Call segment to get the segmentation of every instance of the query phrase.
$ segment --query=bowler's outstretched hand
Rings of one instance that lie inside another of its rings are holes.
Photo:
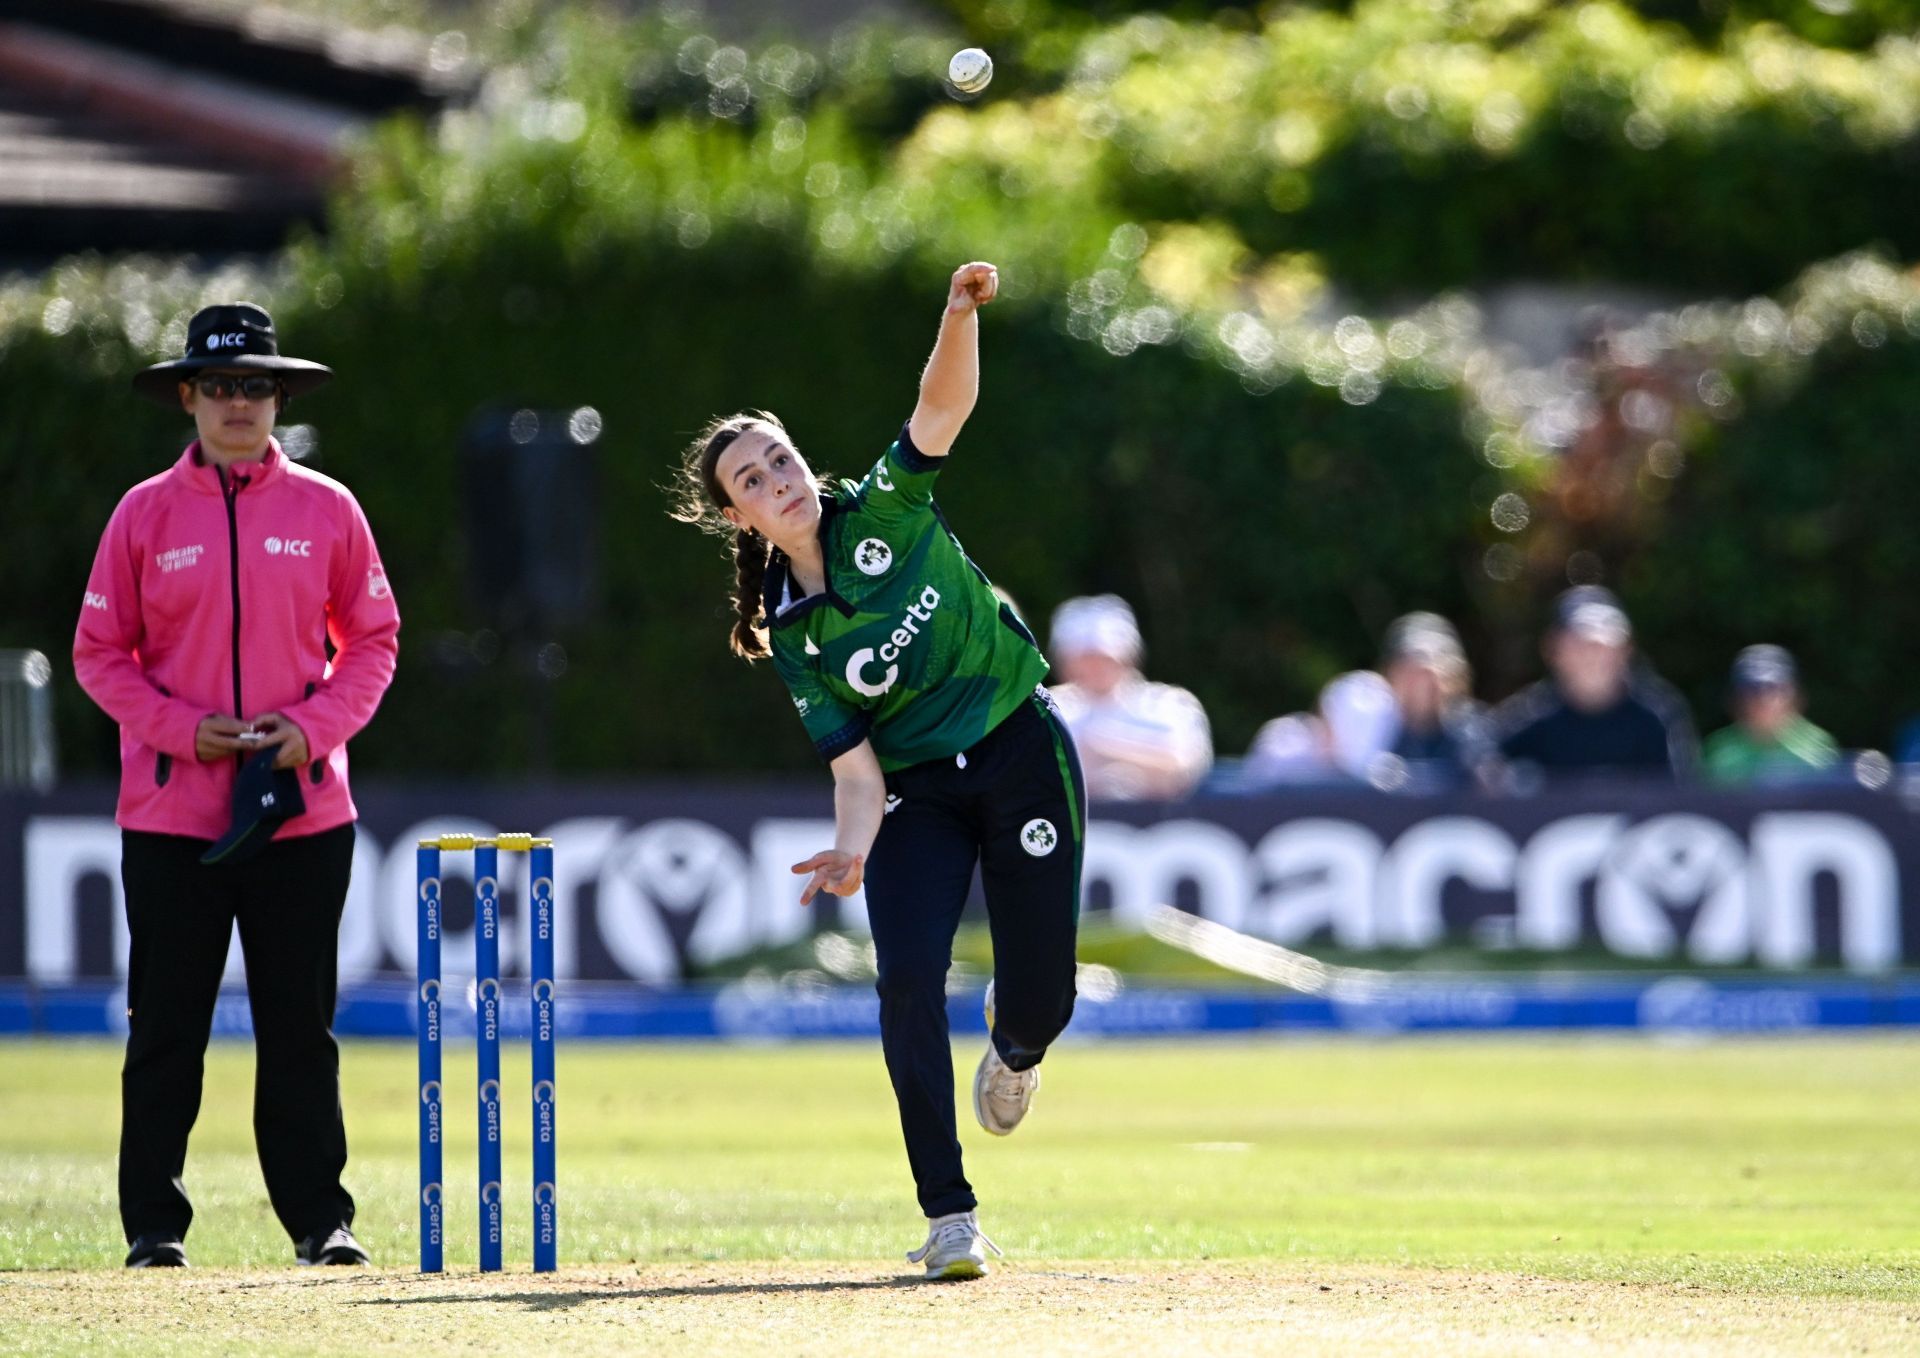
[[[800,904],[808,906],[819,891],[824,890],[843,897],[851,895],[860,888],[863,878],[864,856],[835,850],[819,852],[803,862],[792,865],[793,874],[812,874],[800,897]]]

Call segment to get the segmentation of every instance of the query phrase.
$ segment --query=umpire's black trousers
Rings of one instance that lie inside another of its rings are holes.
[[[224,965],[236,920],[244,956],[257,1057],[253,1122],[258,1152],[272,1207],[295,1242],[351,1224],[355,1204],[339,1181],[348,1155],[339,1094],[338,1053],[331,1031],[336,995],[338,927],[350,873],[354,830],[351,824],[317,834],[272,842],[252,860],[238,865],[201,865],[208,840],[124,830],[122,868],[131,945],[128,985],[129,1035],[122,1077],[123,1110],[119,1162],[120,1211],[127,1241],[150,1232],[183,1239],[194,1215],[182,1181],[187,1145],[201,1102],[203,1065]]]
[[[883,1046],[921,1207],[928,1218],[973,1209],[977,1202],[963,1171],[956,1125],[953,1069],[945,991],[953,941],[978,863],[981,871],[994,954],[996,1024],[991,1039],[1008,1065],[1017,1070],[1035,1066],[1072,1016],[1085,798],[1078,757],[1050,696],[1041,690],[962,756],[919,764],[888,775],[889,808],[865,869],[865,890],[877,958]]]

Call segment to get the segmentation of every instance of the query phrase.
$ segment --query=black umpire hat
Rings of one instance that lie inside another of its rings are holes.
[[[236,864],[247,861],[263,849],[282,823],[306,811],[296,769],[275,769],[274,765],[280,750],[276,747],[261,750],[248,758],[236,778],[232,797],[233,819],[228,832],[201,857],[202,864]]]
[[[131,380],[136,392],[170,408],[178,408],[177,384],[208,368],[239,371],[259,370],[279,378],[289,396],[298,396],[319,387],[332,376],[332,370],[321,363],[279,355],[273,320],[264,309],[249,302],[209,306],[198,311],[189,321],[185,356],[142,369]]]

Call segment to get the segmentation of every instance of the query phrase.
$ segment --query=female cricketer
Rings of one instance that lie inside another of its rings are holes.
[[[1072,1013],[1085,788],[1071,739],[1042,683],[1048,667],[1032,635],[964,552],[933,501],[933,484],[978,395],[978,309],[996,295],[997,270],[979,261],[956,270],[912,419],[861,481],[820,482],[773,415],[757,411],[714,420],[683,454],[675,517],[733,536],[737,576],[732,649],[749,660],[770,655],[835,783],[836,842],[793,868],[808,879],[800,899],[865,890],[877,958],[883,1047],[928,1237],[908,1258],[934,1279],[982,1276],[991,1243],[980,1230],[957,1136],[945,985],[953,941],[977,863],[984,883],[996,968],[986,999],[990,1039],[973,1081],[974,1113],[987,1132],[1005,1136],[1023,1119],[1039,1081],[1038,1065]]]

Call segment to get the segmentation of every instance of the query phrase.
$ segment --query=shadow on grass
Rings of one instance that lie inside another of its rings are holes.
[[[610,1300],[670,1300],[707,1297],[800,1295],[889,1290],[951,1285],[906,1275],[892,1278],[793,1282],[721,1282],[659,1286],[609,1286],[548,1292],[469,1293],[385,1296],[351,1300],[348,1304],[359,1306],[400,1306],[456,1304],[516,1304],[535,1312],[563,1310],[587,1303]]]

